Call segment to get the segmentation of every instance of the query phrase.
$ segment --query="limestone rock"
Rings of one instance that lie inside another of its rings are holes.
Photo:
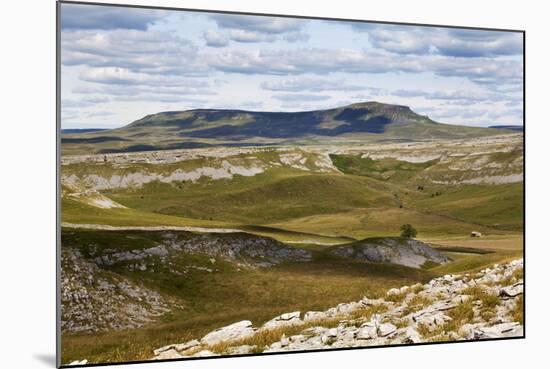
[[[217,354],[208,350],[203,350],[198,352],[195,354],[191,356],[195,357],[206,357],[217,356]]]
[[[308,311],[301,321],[299,312],[286,313],[272,319],[263,325],[261,329],[269,329],[303,324],[304,321],[315,321],[317,326],[305,328],[290,336],[282,334],[279,340],[266,347],[242,346],[229,347],[224,354],[238,355],[261,351],[270,352],[315,350],[331,348],[364,347],[398,344],[409,344],[440,340],[453,341],[523,336],[523,326],[513,321],[518,302],[517,296],[523,294],[523,280],[509,286],[499,285],[500,281],[508,280],[518,268],[523,267],[521,261],[489,267],[481,273],[466,275],[447,275],[433,279],[424,285],[405,286],[389,290],[386,295],[407,294],[403,300],[393,302],[365,297],[359,301],[339,304],[325,311]],[[190,349],[196,350],[201,344],[206,345],[245,338],[253,334],[255,330],[249,321],[242,321],[209,333],[200,341],[190,341],[183,344],[165,346],[155,351],[156,358],[183,358]],[[457,329],[444,325],[451,320],[453,310],[460,305],[471,301],[472,297],[465,289],[470,286],[478,286],[486,293],[494,296],[498,293],[501,298],[500,302],[488,317],[482,317],[481,313],[485,307],[482,300],[472,301],[474,318]],[[381,305],[387,307],[374,315],[366,323],[364,318],[352,314],[354,310]],[[417,297],[429,298],[431,302],[426,306],[412,302]],[[205,356],[216,355],[205,348],[192,356]],[[339,322],[337,327],[332,326],[335,316]],[[420,330],[420,326],[428,330]]]
[[[248,320],[244,320],[239,322],[223,327],[209,333],[201,339],[200,343],[207,345],[213,345],[221,342],[225,342],[248,337],[254,335],[255,331],[252,327],[252,323]]]
[[[421,337],[417,330],[412,327],[407,327],[405,332],[404,337],[403,343],[417,343],[422,342],[422,338]]]
[[[155,359],[158,360],[179,359],[185,356],[182,355],[177,351],[173,348],[171,348],[161,352],[155,356]]]
[[[162,347],[154,350],[154,355],[158,355],[163,352],[171,349],[175,349],[176,351],[181,352],[197,346],[201,343],[197,340],[192,340],[185,343],[179,344],[173,344]]]
[[[227,352],[228,355],[242,355],[251,353],[257,347],[254,345],[243,345],[239,346],[230,348]]]
[[[272,329],[285,326],[290,326],[304,323],[300,318],[300,311],[295,311],[297,312],[286,313],[276,317],[269,321],[265,323],[262,327],[262,329]]]
[[[344,245],[334,248],[331,252],[337,256],[370,261],[370,262],[398,264],[415,268],[419,268],[428,261],[434,262],[440,264],[448,263],[450,259],[439,251],[420,241],[412,239],[397,237],[388,237],[384,238],[371,238],[355,242],[350,245]]]
[[[363,324],[357,333],[356,338],[362,340],[366,340],[376,338],[378,335],[378,330],[376,325],[372,322],[368,322],[368,323]]]
[[[310,321],[326,319],[328,317],[326,313],[325,312],[317,311],[309,311],[305,313],[304,317],[304,321]]]
[[[513,298],[522,294],[523,294],[523,281],[516,283],[513,285],[501,288],[499,294],[501,297],[506,298]]]
[[[519,336],[523,335],[523,326],[516,322],[511,323],[504,323],[492,326],[482,327],[477,328],[474,332],[474,339],[482,339],[499,338]]]
[[[395,332],[397,328],[396,327],[396,326],[390,323],[382,323],[378,328],[378,332],[379,336],[384,337],[385,337]]]
[[[72,362],[67,365],[71,366],[80,365],[85,365],[89,362],[85,359],[83,360],[79,360],[81,361],[77,360]]]

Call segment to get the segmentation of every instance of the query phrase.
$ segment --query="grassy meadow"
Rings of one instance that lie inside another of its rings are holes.
[[[236,230],[254,235],[273,238],[290,246],[309,250],[314,258],[308,262],[287,262],[267,268],[242,268],[227,260],[216,260],[215,269],[206,255],[183,253],[171,261],[171,266],[156,264],[145,271],[129,269],[123,265],[101,266],[107,271],[181,302],[153,324],[130,330],[80,333],[64,332],[62,336],[63,363],[85,358],[91,363],[150,359],[153,349],[169,344],[197,338],[218,327],[246,319],[259,324],[277,315],[292,311],[324,310],[339,303],[357,300],[365,296],[375,298],[384,294],[389,288],[425,282],[439,275],[478,270],[496,263],[521,257],[523,250],[523,183],[444,184],[441,179],[456,175],[440,159],[415,163],[394,159],[369,159],[353,153],[330,154],[332,170],[319,170],[314,164],[317,156],[302,148],[305,169],[290,165],[267,165],[279,159],[276,151],[266,150],[248,155],[242,153],[230,159],[242,166],[260,162],[264,170],[253,176],[234,175],[230,178],[187,180],[170,182],[152,181],[139,186],[106,188],[97,190],[63,183],[62,204],[62,247],[76,249],[85,257],[110,250],[129,251],[153,247],[161,241],[162,231],[78,229],[73,226],[81,224],[120,227],[194,227]],[[400,236],[400,225],[411,223],[418,231],[418,238],[451,257],[452,263],[417,269],[391,264],[380,264],[339,258],[328,253],[328,247],[370,237]],[[176,163],[115,165],[111,163],[71,164],[62,166],[62,175],[86,176],[91,174],[108,178],[140,171],[169,174],[177,170],[190,170],[219,164],[222,160],[205,157]],[[95,191],[122,206],[115,208],[92,206],[69,193]],[[197,268],[179,276],[172,271],[190,265],[214,269],[207,273]],[[494,156],[495,163],[507,163],[519,156],[514,156]],[[471,231],[482,232],[482,238],[471,238]],[[491,175],[482,171],[478,175]]]

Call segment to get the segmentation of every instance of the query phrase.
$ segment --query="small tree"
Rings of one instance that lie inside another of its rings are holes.
[[[417,234],[417,230],[410,224],[403,224],[400,229],[401,229],[401,237],[410,238],[415,238]]]

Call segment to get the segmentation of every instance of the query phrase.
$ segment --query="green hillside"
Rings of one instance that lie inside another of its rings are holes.
[[[515,132],[507,129],[479,128],[438,123],[427,117],[415,113],[409,107],[375,102],[365,102],[327,110],[296,112],[260,112],[236,110],[199,109],[195,110],[164,112],[148,115],[132,123],[120,128],[95,132],[67,133],[62,135],[62,149],[65,154],[131,152],[154,150],[195,148],[222,145],[229,146],[272,145],[276,144],[357,142],[372,141],[403,140],[408,141],[467,138],[496,135]]]

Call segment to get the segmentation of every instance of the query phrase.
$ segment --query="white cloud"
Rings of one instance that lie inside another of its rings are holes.
[[[427,54],[430,50],[430,41],[425,37],[420,37],[416,34],[405,30],[401,31],[391,30],[384,28],[376,28],[368,33],[369,40],[374,47],[401,54]]]
[[[215,30],[209,29],[203,33],[204,38],[206,42],[206,45],[212,47],[223,47],[227,46],[229,42],[228,38],[223,35]]]
[[[193,42],[166,32],[130,30],[116,30],[99,32],[86,30],[62,32],[62,63],[67,66],[80,65],[86,65],[92,67],[112,67],[125,68],[136,72],[162,74],[178,74],[197,75],[204,74],[206,70],[197,58],[198,48]]]
[[[302,30],[307,21],[301,20],[278,17],[250,16],[234,15],[215,15],[211,17],[222,31],[225,31],[228,38],[235,42],[245,43],[266,42],[272,42],[281,39],[291,43],[309,40],[309,35]]]
[[[62,30],[62,64],[63,122],[67,121],[66,114],[72,114],[71,123],[86,122],[94,125],[101,116],[111,119],[111,124],[136,120],[140,115],[160,111],[168,106],[172,109],[192,107],[224,107],[271,110],[327,108],[338,103],[374,100],[415,106],[426,105],[437,116],[454,123],[509,123],[517,121],[517,109],[521,109],[523,72],[520,34],[406,26],[355,23],[353,28],[364,32],[354,33],[352,28],[341,23],[285,18],[202,14],[196,17],[169,17],[165,23],[162,15],[113,14],[97,14],[86,23],[77,18]],[[332,34],[327,39],[324,24]],[[113,115],[103,115],[105,111],[113,111]]]
[[[101,68],[90,68],[85,70],[80,73],[80,79],[84,81],[106,84],[121,85],[141,85],[162,87],[173,86],[196,87],[208,87],[207,83],[203,81],[199,81],[188,78],[173,76],[169,76],[134,72],[127,68],[111,67],[105,67]]]
[[[405,55],[397,57],[364,50],[348,49],[317,49],[265,50],[251,51],[237,50],[205,55],[204,59],[210,67],[224,72],[248,74],[283,75],[296,75],[310,73],[318,74],[343,73],[432,73],[439,76],[467,78],[476,83],[485,84],[499,81],[501,83],[519,83],[522,79],[522,63],[511,60],[505,60],[450,57],[435,55],[421,55],[417,56]]]
[[[124,8],[112,6],[98,6],[79,4],[61,4],[61,25],[62,29],[93,29],[100,30],[125,29],[146,30],[152,24],[160,19],[168,13],[161,10]]]
[[[342,79],[338,80],[307,78],[289,78],[291,79],[286,79],[274,81],[265,81],[261,83],[261,87],[266,90],[275,91],[286,91],[291,92],[310,91],[358,91],[367,89],[367,87],[348,83]]]
[[[254,16],[234,15],[213,15],[212,17],[216,22],[220,28],[233,29],[238,29],[269,34],[278,34],[299,31],[306,21],[295,19],[279,17]]]
[[[320,101],[327,100],[331,98],[331,96],[327,95],[300,94],[276,94],[272,96],[273,98],[278,100],[287,102],[308,101]]]
[[[276,36],[264,33],[240,29],[231,29],[229,32],[229,36],[231,40],[238,42],[252,43],[253,42],[272,42],[276,40]]]
[[[362,23],[355,23],[351,26],[354,31],[368,34],[369,41],[376,48],[399,54],[437,54],[454,57],[493,57],[515,55],[521,55],[523,51],[523,38],[521,33],[517,32],[491,31],[483,30],[441,28],[400,25],[386,25]]]
[[[463,103],[482,102],[493,102],[502,101],[517,100],[518,97],[503,95],[505,94],[492,93],[484,91],[464,90],[445,90],[435,91],[413,90],[408,90],[403,89],[399,90],[392,91],[392,95],[403,97],[422,97],[429,100],[437,100],[458,101]]]

